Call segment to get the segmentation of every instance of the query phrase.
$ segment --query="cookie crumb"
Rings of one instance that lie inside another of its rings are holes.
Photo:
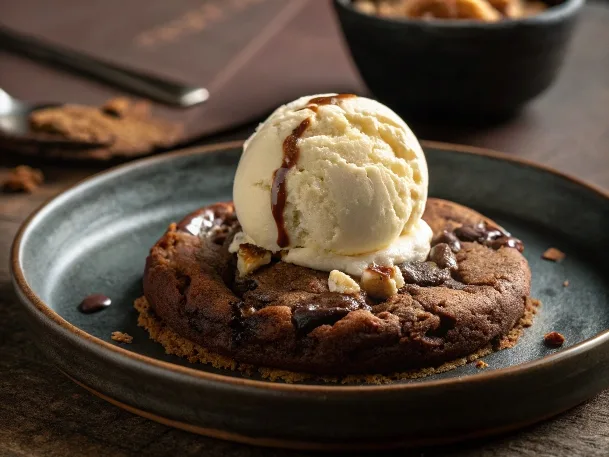
[[[2,182],[2,189],[6,192],[20,192],[33,193],[44,181],[44,176],[41,170],[32,168],[26,165],[20,165],[12,170],[7,178]]]
[[[544,335],[544,340],[545,344],[551,347],[558,347],[562,346],[565,341],[565,337],[561,334],[559,332],[553,331]]]
[[[482,360],[478,360],[475,365],[477,369],[484,369],[488,367],[489,366],[486,362]]]
[[[562,260],[566,257],[566,254],[558,249],[553,247],[550,248],[548,248],[542,255],[542,259],[549,260],[554,262],[558,262]]]
[[[570,281],[566,280],[563,282],[563,287],[567,287],[569,286],[569,282]]]
[[[120,118],[130,115],[142,117],[148,117],[151,111],[151,107],[150,103],[144,100],[135,100],[125,97],[116,97],[105,102],[100,108],[102,112]]]
[[[129,334],[118,331],[114,331],[111,336],[111,339],[118,342],[123,343],[129,344],[133,342],[133,337]]]

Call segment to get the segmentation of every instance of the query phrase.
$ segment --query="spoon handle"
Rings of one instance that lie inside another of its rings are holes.
[[[35,38],[21,34],[0,25],[0,49],[41,61],[115,85],[128,91],[133,92],[164,104],[188,107],[201,103],[208,99],[209,93],[205,88],[189,86],[152,75],[123,67],[97,59],[73,50],[56,45],[52,45]]]

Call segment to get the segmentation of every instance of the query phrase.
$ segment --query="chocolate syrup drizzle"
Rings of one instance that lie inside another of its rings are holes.
[[[288,171],[295,166],[298,161],[300,152],[298,142],[310,124],[312,119],[308,117],[301,122],[283,142],[283,157],[281,166],[274,172],[271,193],[271,206],[272,212],[277,228],[278,233],[277,242],[278,246],[283,248],[289,245],[289,236],[286,230],[285,225],[284,212],[287,199],[286,179]],[[343,99],[357,97],[353,94],[338,94],[338,95],[311,98],[305,107],[317,113],[318,106],[325,105],[336,105]]]
[[[394,272],[394,268],[389,266],[385,266],[373,264],[366,269],[386,277],[390,278],[395,274]]]
[[[278,234],[277,241],[278,247],[285,247],[289,245],[289,236],[285,228],[284,211],[287,198],[286,179],[288,171],[297,163],[300,151],[298,145],[298,141],[310,124],[312,118],[306,118],[300,123],[284,141],[283,146],[283,158],[281,167],[276,170],[273,175],[273,181],[271,193],[272,214],[276,223]]]

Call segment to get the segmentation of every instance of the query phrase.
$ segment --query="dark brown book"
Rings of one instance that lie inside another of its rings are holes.
[[[318,0],[150,0],[145,2],[56,0],[50,5],[46,0],[20,0],[0,3],[1,22],[17,31],[78,50],[109,61],[208,88],[212,94],[207,104],[184,110],[155,105],[154,114],[185,123],[185,140],[192,140],[260,118],[279,104],[303,95],[331,91],[362,91],[362,86],[345,50],[330,2]],[[0,87],[19,98],[36,102],[47,101],[98,104],[109,98],[123,94],[120,90],[19,57],[2,52],[0,56]]]

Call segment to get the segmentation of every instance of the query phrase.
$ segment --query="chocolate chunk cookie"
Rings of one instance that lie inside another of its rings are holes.
[[[177,333],[186,343],[193,342],[221,357],[248,364],[317,374],[386,373],[421,367],[432,367],[474,352],[507,334],[523,315],[530,290],[530,270],[521,252],[522,244],[491,221],[471,209],[443,200],[429,199],[424,217],[434,231],[434,248],[426,262],[408,262],[399,266],[406,284],[397,294],[384,301],[375,301],[361,292],[349,295],[328,291],[328,273],[281,262],[278,258],[245,277],[238,276],[235,255],[228,252],[228,245],[240,228],[231,203],[214,204],[190,215],[178,224],[173,224],[152,249],[146,263],[144,278],[144,297],[138,300],[140,311],[144,303],[162,324]]]

